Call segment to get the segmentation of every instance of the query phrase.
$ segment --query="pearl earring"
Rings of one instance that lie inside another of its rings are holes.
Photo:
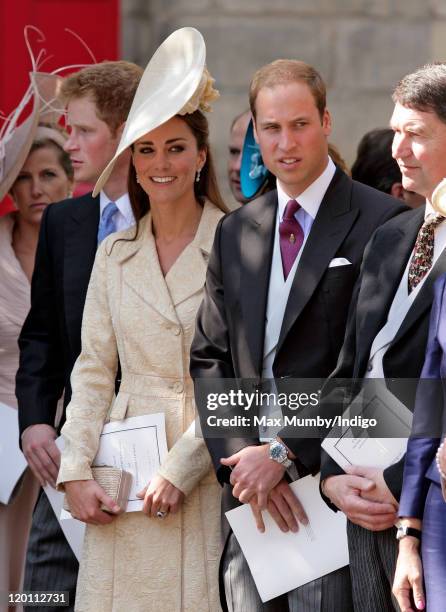
[[[200,167],[197,171],[195,181],[196,182],[198,183],[200,181],[201,169]]]
[[[136,181],[139,185],[140,184],[140,180],[138,175],[136,175]]]

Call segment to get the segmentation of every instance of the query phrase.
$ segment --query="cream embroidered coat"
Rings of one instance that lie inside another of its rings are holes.
[[[194,331],[196,313],[202,299],[208,257],[217,224],[223,213],[211,203],[206,202],[195,238],[184,250],[164,278],[159,263],[149,214],[141,220],[139,234],[135,241],[116,241],[116,234],[107,238],[98,250],[86,299],[82,329],[82,350],[72,374],[73,398],[67,409],[67,421],[62,431],[65,441],[58,482],[91,478],[90,466],[97,450],[100,432],[105,421],[164,411],[169,452],[159,473],[184,492],[186,497],[180,512],[163,520],[151,519],[141,513],[126,513],[107,526],[88,526],[77,587],[76,610],[84,612],[147,612],[162,610],[169,612],[215,612],[220,609],[218,594],[218,566],[220,555],[220,492],[204,442],[188,429],[194,418],[193,388],[189,373],[189,351]],[[113,403],[114,383],[119,355],[122,373],[121,389]],[[118,237],[133,237],[134,228],[121,233]]]

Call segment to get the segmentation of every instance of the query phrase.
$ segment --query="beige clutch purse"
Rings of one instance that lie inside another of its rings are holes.
[[[102,487],[109,497],[111,497],[120,507],[124,513],[127,506],[128,498],[132,482],[132,473],[117,468],[105,466],[100,467],[92,467],[92,472],[94,480]],[[63,505],[66,511],[71,512],[65,495]],[[106,512],[111,512],[103,503],[100,509]]]

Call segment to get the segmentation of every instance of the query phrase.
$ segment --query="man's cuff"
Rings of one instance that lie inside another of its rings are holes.
[[[323,500],[326,504],[332,511],[337,512],[339,511],[338,507],[334,505],[331,501],[329,497],[327,497],[323,491],[323,484],[325,481],[325,479],[320,481],[319,488],[320,494]]]

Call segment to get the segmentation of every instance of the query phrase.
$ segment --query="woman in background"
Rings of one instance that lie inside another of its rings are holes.
[[[63,150],[65,135],[60,129],[46,125],[40,125],[30,129],[25,142],[16,143],[14,133],[6,148],[7,164],[12,170],[6,173],[0,184],[0,192],[3,196],[8,190],[18,210],[0,218],[0,402],[12,408],[17,408],[15,393],[15,375],[18,367],[19,355],[17,340],[30,306],[30,284],[32,275],[41,219],[46,206],[69,197],[73,184],[73,173],[68,155]],[[32,512],[38,494],[39,486],[28,467],[9,504],[0,504],[0,592],[21,590],[25,557]],[[22,167],[15,163],[21,156],[26,158]],[[29,150],[28,155],[23,147]]]

